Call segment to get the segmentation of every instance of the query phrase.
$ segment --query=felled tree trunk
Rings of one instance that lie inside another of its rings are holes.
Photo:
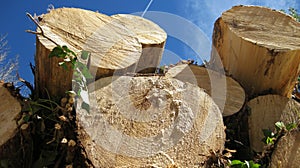
[[[215,22],[213,37],[213,47],[212,58],[209,63],[216,69],[224,68],[227,74],[231,76],[241,84],[250,97],[257,95],[269,93],[274,93],[290,97],[295,83],[300,71],[300,23],[291,17],[286,15],[281,12],[262,7],[252,6],[236,6],[231,9],[223,13],[221,17]],[[218,61],[220,56],[220,61]]]
[[[297,102],[293,100],[289,100],[289,101],[286,106],[286,110],[284,110],[282,115],[280,119],[285,125],[290,124],[295,124],[297,125],[297,129],[290,131],[292,132],[287,132],[284,136],[280,138],[276,145],[271,158],[270,168],[281,167],[286,167],[295,168],[299,167],[300,163],[299,156],[300,158],[300,135],[299,131],[300,119],[300,104]]]
[[[268,129],[275,132],[275,123],[282,120],[286,125],[292,123],[299,123],[300,109],[300,104],[294,100],[278,95],[266,95],[264,96],[260,96],[249,101],[247,105],[248,105],[250,109],[249,122],[249,129],[250,147],[257,152],[261,152],[265,144],[261,141],[264,138],[263,129]]]
[[[62,8],[53,10],[41,17],[40,24],[43,30],[44,35],[51,39],[61,46],[65,45],[72,50],[80,54],[80,51],[84,50],[91,53],[89,64],[91,72],[98,78],[107,76],[111,76],[115,73],[119,75],[128,72],[135,72],[137,65],[145,66],[141,62],[153,59],[155,62],[150,66],[157,66],[162,53],[161,51],[164,45],[166,38],[166,33],[155,24],[151,22],[136,16],[123,15],[111,17],[100,13],[74,8]],[[36,61],[36,69],[35,82],[37,93],[40,97],[47,97],[47,90],[51,96],[63,96],[66,90],[71,90],[72,70],[67,71],[57,65],[64,59],[52,58],[48,58],[49,53],[56,45],[45,37],[37,35],[37,45],[35,61]],[[148,54],[144,54],[145,48],[149,45],[158,46],[160,52],[151,52],[151,58]],[[128,18],[133,21],[129,23],[122,21]],[[160,32],[155,34],[151,32]],[[137,30],[132,28],[140,29]]]
[[[300,135],[299,131],[293,131],[289,133],[280,138],[279,142],[276,145],[276,147],[272,154],[272,156],[270,164],[270,168],[286,167],[293,168],[298,168],[300,164],[300,159],[299,161],[300,153]]]
[[[210,97],[202,90],[197,86],[164,76],[136,77],[123,76],[118,78],[103,78],[90,85],[90,88],[94,88],[91,94],[90,99],[91,110],[89,113],[82,109],[77,111],[77,122],[79,126],[79,139],[84,147],[87,155],[95,167],[148,167],[152,166],[163,167],[172,166],[186,167],[201,166],[209,159],[206,157],[211,155],[210,151],[221,152],[224,147],[225,138],[224,127],[220,110]]]
[[[22,157],[22,151],[20,151],[21,145],[21,138],[17,125],[17,115],[18,117],[21,111],[21,106],[19,102],[16,98],[12,96],[9,90],[3,86],[5,84],[1,83],[0,84],[0,97],[1,101],[0,106],[0,159],[2,164],[0,165],[4,165],[6,164],[12,166],[12,165],[17,166],[22,166],[22,160],[20,160]],[[16,163],[21,163],[19,164]]]
[[[166,32],[157,25],[150,21],[141,17],[133,15],[125,14],[118,14],[116,15],[112,15],[111,17],[121,22],[124,26],[130,30],[132,34],[131,35],[135,37],[137,37],[138,41],[142,44],[142,54],[136,67],[135,72],[140,72],[144,73],[155,72],[155,71],[158,67],[162,58],[162,56],[167,36]]]
[[[201,89],[202,87],[206,93],[209,94],[221,110],[223,116],[228,116],[233,114],[237,112],[241,109],[244,104],[245,100],[245,93],[243,88],[233,79],[215,71],[201,67],[193,65],[181,64],[183,65],[178,65],[168,70],[167,75],[171,77],[175,78],[184,82],[189,82],[189,83],[198,85]]]

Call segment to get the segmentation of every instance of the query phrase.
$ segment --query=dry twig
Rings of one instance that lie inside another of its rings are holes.
[[[60,46],[60,45],[50,38],[46,36],[41,26],[38,22],[39,21],[36,21],[32,15],[28,13],[25,14],[35,23],[35,24],[40,30],[42,32],[38,32],[30,30],[26,30],[26,32],[34,34],[43,36],[44,37],[55,44],[55,45]]]

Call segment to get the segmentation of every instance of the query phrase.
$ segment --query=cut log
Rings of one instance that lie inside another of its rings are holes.
[[[16,156],[18,158],[17,152],[19,151],[21,146],[20,139],[18,132],[16,117],[20,114],[21,110],[21,106],[19,102],[16,98],[12,96],[9,90],[3,86],[3,83],[0,83],[0,97],[1,101],[0,106],[0,154],[0,160],[11,160],[9,161],[15,160]]]
[[[263,94],[272,93],[290,97],[295,83],[300,72],[300,23],[291,17],[281,12],[262,7],[252,6],[236,6],[231,9],[223,13],[221,17],[215,23],[213,37],[213,48],[212,57],[210,61],[211,66],[215,69],[224,68],[227,74],[231,76],[239,82],[244,88],[247,94],[251,97]]]
[[[122,34],[129,34],[123,25],[111,24],[112,20],[109,16],[95,12],[73,8],[62,8],[53,10],[43,16],[40,24],[45,35],[53,40],[60,45],[65,45],[74,51],[85,50],[91,52],[91,66],[98,67],[100,72],[104,75],[107,73],[111,73],[115,70],[127,68],[137,62],[141,54],[141,45],[136,38],[128,36],[122,36]],[[36,89],[41,97],[46,97],[46,88],[51,96],[62,96],[66,91],[71,89],[72,71],[67,72],[62,68],[58,66],[58,63],[62,61],[62,59],[52,58],[48,58],[49,53],[56,45],[42,36],[38,35],[37,37],[36,66],[36,73],[35,78]]]
[[[123,24],[127,29],[131,30],[132,36],[137,37],[138,41],[142,44],[142,54],[137,65],[135,72],[142,72],[144,73],[155,72],[155,71],[159,65],[161,60],[167,36],[166,32],[157,25],[150,21],[138,16],[126,14],[116,14],[118,15],[113,15],[111,16],[112,18],[117,20]]]
[[[300,132],[298,131],[294,131],[280,138],[279,142],[276,144],[276,148],[274,150],[272,154],[270,165],[270,168],[286,167],[287,168],[298,168],[300,164],[300,158],[299,160],[300,154]]]
[[[87,157],[89,158],[95,167],[148,167],[152,166],[163,167],[178,165],[180,167],[198,167],[206,161],[210,155],[210,150],[218,152],[223,151],[225,139],[224,127],[220,110],[210,97],[202,90],[197,86],[174,79],[162,76],[142,77],[136,77],[122,76],[118,78],[103,78],[90,85],[92,89],[90,100],[91,108],[90,113],[78,107],[77,114],[77,122],[79,130],[79,139],[85,149]]]
[[[261,140],[264,138],[263,129],[268,129],[274,132],[276,122],[281,121],[286,124],[295,123],[299,123],[300,109],[300,104],[294,100],[278,95],[266,95],[264,96],[260,96],[249,101],[247,105],[248,105],[251,111],[248,119],[249,123],[249,132],[250,144],[251,148],[257,152],[261,152],[263,150],[264,144]]]
[[[228,116],[233,114],[239,111],[243,107],[245,100],[245,93],[243,88],[236,81],[231,78],[221,74],[215,71],[207,69],[206,68],[193,65],[181,64],[183,65],[178,65],[168,70],[167,75],[171,77],[175,78],[184,82],[189,82],[189,83],[198,85],[201,89],[202,87],[206,93],[209,94],[221,110],[223,116]]]
[[[99,13],[81,9],[71,8],[62,8],[53,10],[43,16],[40,24],[45,35],[61,46],[65,45],[72,50],[77,52],[85,50],[91,53],[90,68],[91,72],[95,74],[96,79],[107,76],[111,76],[115,73],[119,75],[128,72],[136,72],[137,65],[142,66],[146,66],[145,62],[153,59],[149,66],[158,66],[166,38],[166,33],[160,28],[152,22],[148,21],[137,16],[123,15],[118,15],[111,17]],[[72,72],[67,72],[57,64],[63,59],[53,58],[48,58],[49,53],[56,45],[45,37],[37,35],[37,45],[35,61],[36,65],[35,83],[37,92],[40,97],[47,97],[46,90],[48,90],[50,96],[62,96],[66,91],[71,89]],[[133,20],[127,23],[127,20]],[[151,48],[149,50],[145,48]]]
[[[270,166],[270,168],[282,167],[297,168],[299,167],[300,163],[300,134],[299,130],[300,122],[300,104],[294,100],[290,100],[288,104],[287,105],[289,110],[284,111],[282,115],[280,120],[282,121],[286,124],[290,124],[292,123],[297,125],[299,129],[293,130],[282,137],[279,140],[276,144],[275,148],[272,154]]]

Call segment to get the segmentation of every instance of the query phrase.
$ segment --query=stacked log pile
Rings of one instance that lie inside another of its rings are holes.
[[[154,74],[160,63],[167,36],[164,30],[154,23],[141,17],[125,14],[109,16],[96,12],[74,8],[64,8],[52,10],[41,17],[39,25],[43,34],[37,35],[35,87],[37,97],[62,97],[66,91],[71,90],[73,73],[58,66],[62,59],[47,56],[57,44],[61,46],[66,45],[70,49],[78,53],[83,50],[90,52],[90,59],[87,65],[89,69],[95,77],[95,81],[89,84],[90,111],[78,106],[76,110],[76,122],[78,137],[77,144],[81,144],[83,154],[94,167],[200,167],[209,166],[209,161],[212,153],[223,153],[225,141],[225,128],[222,117],[227,117],[238,113],[245,113],[245,109],[249,109],[249,123],[245,122],[249,127],[250,146],[254,151],[259,152],[263,151],[265,145],[259,141],[263,138],[262,129],[274,130],[274,124],[278,121],[299,123],[300,104],[290,99],[293,88],[300,71],[300,24],[290,17],[280,12],[261,7],[249,6],[237,6],[225,12],[215,23],[211,59],[206,67],[187,64],[177,65],[164,74]],[[299,152],[294,148],[298,145],[297,141],[299,132],[297,130],[280,139],[272,157],[272,166],[290,166]],[[14,137],[16,128],[11,125],[13,132],[1,131],[7,139],[1,139],[0,148]],[[12,115],[7,117],[7,112],[3,112],[7,123],[13,119]],[[288,155],[288,150],[292,150],[295,155]],[[14,108],[16,114],[20,109]],[[0,93],[7,93],[0,89]],[[225,74],[221,73],[224,68]],[[77,104],[81,104],[79,99]]]
[[[295,85],[300,72],[300,23],[290,16],[284,14],[284,13],[266,8],[253,6],[236,6],[224,13],[215,23],[213,38],[213,46],[212,57],[210,61],[210,65],[213,69],[217,70],[224,67],[226,74],[237,80],[245,90],[247,95],[251,100],[247,102],[249,117],[249,135],[250,145],[253,150],[261,153],[266,145],[261,141],[264,138],[263,129],[268,129],[275,132],[275,123],[281,120],[285,125],[292,124],[299,125],[299,104],[294,100],[290,99]],[[297,157],[298,127],[295,132],[287,135],[280,139],[272,157],[271,167],[298,167]]]
[[[55,37],[60,45],[66,44],[76,50],[86,50],[91,52],[91,63],[90,67],[98,80],[89,85],[96,112],[87,113],[83,108],[77,111],[79,131],[79,138],[86,150],[88,156],[95,166],[106,166],[109,162],[116,166],[138,166],[149,165],[168,166],[168,161],[164,161],[162,152],[175,163],[183,167],[187,166],[196,165],[196,161],[204,163],[206,159],[199,156],[208,156],[210,150],[222,151],[225,138],[223,122],[220,114],[227,117],[239,111],[246,104],[252,109],[249,117],[249,131],[251,147],[258,152],[262,151],[263,145],[259,140],[262,136],[260,129],[271,128],[280,117],[296,105],[284,109],[290,100],[291,93],[300,69],[300,39],[297,35],[300,31],[299,23],[283,13],[262,7],[246,6],[236,6],[222,14],[215,24],[211,59],[207,68],[190,65],[179,65],[172,68],[164,76],[126,76],[126,74],[140,72],[145,73],[154,72],[160,62],[166,38],[166,34],[159,26],[141,17],[123,14],[108,16],[94,12],[71,8],[66,8],[54,10],[44,16],[41,22],[42,27],[47,30],[48,36]],[[48,59],[47,55],[54,46],[38,35],[37,59],[37,69],[39,78],[47,76],[42,70],[48,67],[41,63]],[[67,87],[60,87],[60,81],[51,80],[48,86],[37,79],[38,90],[42,89],[38,86],[47,86],[51,94],[57,95],[60,91],[55,89],[64,88],[70,88],[71,84],[67,83]],[[177,130],[175,124],[185,123],[190,130]],[[277,99],[276,95],[261,98],[257,95],[276,94],[286,97]],[[173,142],[169,142],[170,135],[182,137]],[[68,18],[68,22],[60,23],[61,17]],[[168,132],[170,127],[176,130],[174,134]],[[253,99],[248,103],[244,103],[247,97]],[[226,74],[219,73],[223,67]],[[205,140],[204,147],[199,138]],[[61,72],[53,72],[52,74],[61,74]],[[209,130],[215,133],[208,135]],[[148,141],[140,141],[142,137]],[[201,113],[201,118],[196,117]],[[61,71],[58,67],[55,71]]]
[[[194,84],[198,85],[199,87],[204,89],[206,93],[210,95],[216,103],[222,112],[223,116],[228,116],[238,112],[242,108],[244,104],[245,98],[245,94],[244,90],[240,85],[240,84],[231,78],[224,75],[220,73],[206,68],[193,65],[182,64],[174,67],[169,70],[166,75],[174,78]]]
[[[44,35],[54,38],[59,45],[66,45],[73,50],[85,50],[91,52],[90,69],[98,80],[90,84],[91,109],[89,113],[83,109],[77,109],[77,120],[79,140],[84,147],[87,156],[95,167],[105,167],[109,165],[113,167],[128,166],[126,167],[159,166],[164,167],[172,165],[186,166],[195,165],[204,165],[213,150],[218,153],[224,150],[225,135],[221,112],[210,96],[197,86],[163,75],[156,76],[151,75],[158,67],[161,59],[167,35],[160,27],[152,22],[141,17],[123,14],[108,16],[99,13],[73,8],[64,8],[51,11],[43,16],[40,24],[44,31]],[[37,89],[41,91],[45,87],[49,92],[50,96],[56,96],[62,94],[62,90],[71,89],[70,78],[73,74],[64,72],[57,65],[60,60],[53,60],[47,56],[55,45],[42,36],[37,36],[37,77],[36,81]],[[146,76],[126,76],[134,73],[145,74],[151,74]],[[60,85],[62,81],[53,79],[60,79],[65,79],[64,86]],[[68,22],[62,22],[62,18],[68,18]],[[39,96],[45,96],[42,91]]]

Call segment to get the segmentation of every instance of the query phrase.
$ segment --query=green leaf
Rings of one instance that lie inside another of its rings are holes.
[[[267,129],[263,129],[262,132],[263,130],[264,137],[272,137],[274,134],[271,130]]]
[[[266,144],[273,144],[274,142],[273,143],[274,137],[277,135],[275,134],[271,131],[272,130],[266,129],[261,130],[263,131],[264,137],[262,140],[262,142],[264,142]]]
[[[76,53],[71,50],[66,46],[64,46],[66,45],[62,46],[62,49],[67,53],[71,54],[76,57]]]
[[[27,123],[27,121],[28,123],[30,119],[30,115],[26,114],[28,115],[26,115],[23,117],[23,121]]]
[[[64,62],[71,62],[71,60],[69,56],[67,56],[64,58]]]
[[[300,21],[300,16],[295,8],[290,7],[288,10],[289,11],[289,15],[293,17],[298,21]]]
[[[274,138],[270,137],[267,137],[266,142],[266,144],[274,144]]]
[[[59,66],[63,67],[65,70],[68,70],[68,68],[65,62],[59,62]]]
[[[252,168],[258,168],[262,165],[256,163],[251,160],[250,162],[249,160],[249,167]]]
[[[62,46],[62,48],[65,52],[70,53],[73,51],[71,50],[66,46],[64,46],[66,45]]]
[[[79,88],[77,92],[77,95],[80,96],[81,96],[81,88]]]
[[[87,67],[84,67],[82,71],[83,76],[87,79],[93,79],[93,77]]]
[[[80,77],[80,73],[76,71],[75,70],[73,74],[74,78]]]
[[[62,49],[65,51],[68,51],[69,50],[67,46],[65,45],[63,47],[62,45]]]
[[[50,58],[53,57],[63,58],[68,54],[65,52],[64,51],[60,46],[55,47],[50,53],[49,56]]]
[[[75,80],[76,82],[77,80],[77,82],[82,80],[81,77],[80,75],[80,77],[76,77]]]
[[[255,162],[251,160],[252,161],[245,161],[243,162],[239,160],[233,160],[232,162],[231,160],[230,166],[236,168],[259,168],[260,166],[260,164],[256,164]]]
[[[287,12],[283,9],[278,10],[285,13]]]
[[[81,107],[83,109],[85,109],[89,114],[90,110],[90,105],[84,102],[82,102]]]
[[[80,62],[77,62],[76,67],[80,69],[81,71],[85,66],[86,68],[86,65]]]
[[[76,58],[74,59],[72,59],[71,62],[75,67],[77,62],[76,59]]]
[[[88,51],[84,51],[84,49],[81,53],[81,57],[83,60],[87,60],[89,56],[89,52]]]
[[[289,131],[296,128],[297,126],[297,124],[295,123],[289,123],[291,124],[287,124],[286,127],[287,131]]]
[[[239,160],[232,160],[230,165],[232,166],[237,165],[244,165],[244,163]]]
[[[93,79],[94,77],[93,76],[88,69],[86,65],[80,62],[77,62],[77,66],[80,70],[83,76],[87,79]]]
[[[279,121],[280,122],[276,122],[275,125],[277,129],[281,130],[285,128],[285,126],[283,122]]]
[[[66,95],[67,94],[71,97],[75,97],[76,96],[76,92],[72,90],[73,91],[66,91]]]

